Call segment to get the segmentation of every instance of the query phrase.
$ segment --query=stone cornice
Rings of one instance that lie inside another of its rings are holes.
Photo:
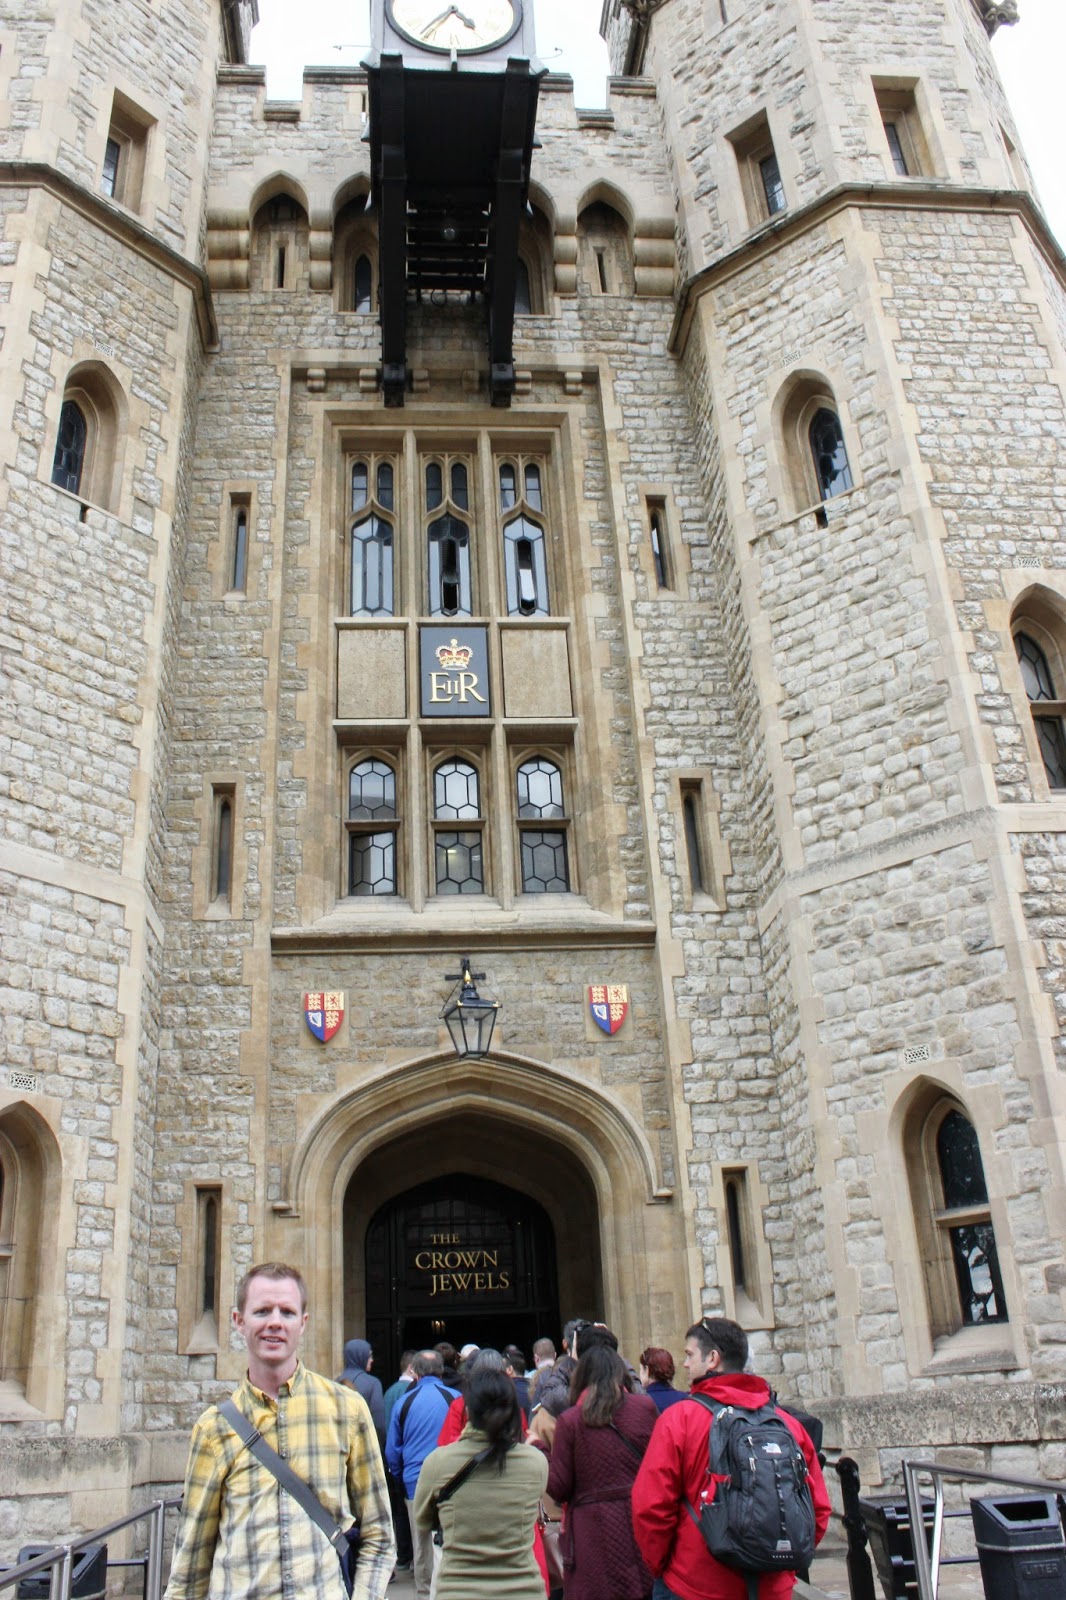
[[[218,351],[219,336],[211,292],[206,272],[153,234],[137,219],[48,164],[14,160],[0,163],[0,189],[44,190],[189,290],[192,295],[202,346],[206,352]]]
[[[1066,255],[1051,233],[1046,220],[1027,191],[964,187],[937,180],[907,179],[905,183],[842,184],[797,210],[778,215],[719,258],[687,279],[681,289],[667,348],[676,355],[684,353],[699,298],[776,251],[783,244],[819,226],[836,214],[859,207],[892,210],[1015,214],[1019,217],[1060,283],[1066,288]]]
[[[355,953],[362,955],[428,953],[450,948],[478,951],[653,947],[656,941],[656,925],[646,920],[623,922],[588,911],[540,919],[534,924],[503,912],[472,915],[459,924],[434,917],[397,917],[388,911],[381,919],[337,914],[309,927],[271,930],[270,941],[274,957]]]

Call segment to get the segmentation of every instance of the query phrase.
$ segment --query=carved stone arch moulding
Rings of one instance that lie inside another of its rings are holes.
[[[439,1124],[469,1121],[471,1170],[489,1176],[484,1159],[498,1134],[502,1148],[518,1138],[534,1151],[539,1147],[555,1171],[571,1166],[595,1197],[605,1310],[621,1338],[641,1339],[650,1314],[657,1337],[673,1337],[699,1296],[699,1283],[672,1190],[662,1186],[655,1154],[642,1128],[628,1110],[597,1087],[576,1081],[554,1066],[507,1054],[474,1062],[437,1052],[402,1065],[385,1068],[315,1112],[301,1132],[288,1163],[287,1194],[274,1202],[267,1252],[304,1262],[315,1302],[331,1306],[319,1326],[326,1351],[343,1336],[343,1285],[346,1269],[343,1242],[344,1195],[371,1159],[394,1144],[402,1156],[403,1144]],[[420,1173],[397,1158],[397,1192],[419,1180]]]

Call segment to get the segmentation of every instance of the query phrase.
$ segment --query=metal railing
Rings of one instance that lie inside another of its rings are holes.
[[[110,1535],[148,1519],[148,1546],[144,1558],[112,1563],[108,1565],[144,1565],[144,1600],[162,1600],[164,1544],[166,1512],[181,1505],[180,1498],[158,1500],[140,1510],[65,1543],[58,1544],[33,1559],[12,1567],[0,1568],[0,1591],[49,1570],[50,1576],[49,1600],[71,1600],[71,1584],[75,1554],[88,1546],[105,1542]]]
[[[944,1509],[943,1482],[949,1480],[960,1483],[986,1483],[1014,1487],[1042,1494],[1066,1494],[1066,1484],[1049,1480],[938,1465],[927,1461],[903,1461],[902,1468],[910,1523],[919,1600],[937,1600],[943,1539]],[[919,1480],[923,1476],[932,1479],[934,1496],[933,1519],[929,1544],[922,1535],[924,1531],[923,1510]]]

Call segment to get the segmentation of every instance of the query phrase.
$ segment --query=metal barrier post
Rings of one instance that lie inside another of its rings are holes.
[[[152,1507],[149,1524],[149,1538],[147,1562],[145,1576],[145,1600],[161,1600],[166,1502],[159,1501]]]
[[[851,1600],[876,1600],[872,1565],[867,1547],[868,1541],[863,1517],[859,1505],[860,1478],[857,1463],[847,1456],[834,1463],[840,1481],[843,1510],[842,1521],[847,1537],[847,1553],[846,1562]]]
[[[904,1483],[910,1521],[915,1568],[918,1591],[918,1600],[936,1600],[936,1587],[932,1572],[929,1552],[926,1542],[920,1488],[918,1482],[918,1471],[923,1467],[921,1463],[903,1462]],[[935,1488],[940,1489],[939,1479],[934,1473]]]
[[[72,1583],[73,1559],[73,1550],[71,1545],[67,1544],[62,1547],[61,1558],[52,1569],[53,1574],[58,1573],[58,1596],[53,1591],[57,1588],[54,1579],[50,1584],[50,1600],[70,1600]]]

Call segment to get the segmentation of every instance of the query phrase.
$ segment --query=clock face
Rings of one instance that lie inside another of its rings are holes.
[[[388,8],[391,22],[403,36],[420,47],[445,52],[468,52],[484,49],[505,40],[517,29],[521,13],[517,1],[507,0],[390,0]]]

